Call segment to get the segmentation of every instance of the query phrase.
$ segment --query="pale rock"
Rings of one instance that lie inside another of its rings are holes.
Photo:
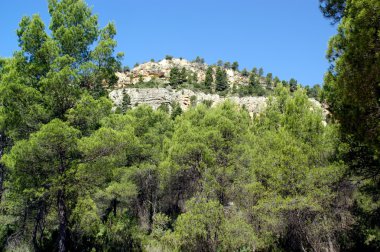
[[[174,59],[168,60],[164,59],[158,62],[147,62],[139,65],[135,67],[130,71],[121,73],[122,72],[115,73],[119,79],[116,88],[123,88],[129,85],[133,85],[139,82],[140,76],[142,77],[143,81],[149,81],[153,79],[166,83],[168,82],[170,75],[170,71],[174,66],[180,69],[185,68],[187,72],[196,73],[199,82],[204,82],[208,65],[189,61],[185,59],[172,58]],[[242,76],[240,72],[236,71],[231,69],[226,69],[227,75],[228,80],[231,86],[235,84],[248,85],[248,77]],[[264,84],[263,79],[259,82]],[[214,72],[215,75],[215,69]]]
[[[171,105],[177,101],[183,110],[187,110],[192,105],[191,100],[193,96],[196,97],[196,104],[202,103],[204,101],[212,101],[212,106],[215,106],[227,100],[229,100],[237,104],[246,108],[251,115],[259,113],[265,110],[267,98],[265,97],[240,97],[234,96],[226,97],[221,97],[217,94],[207,94],[186,89],[176,91],[165,88],[126,88],[122,89],[114,90],[109,94],[110,99],[114,102],[117,107],[121,105],[125,94],[129,95],[132,107],[142,104],[146,104],[150,106],[154,109],[157,109],[162,103]]]

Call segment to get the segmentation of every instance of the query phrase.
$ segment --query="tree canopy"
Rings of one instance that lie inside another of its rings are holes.
[[[0,59],[0,251],[300,251],[376,251],[380,249],[379,208],[379,132],[380,34],[379,30],[380,2],[375,0],[340,1],[336,0],[320,0],[323,14],[339,23],[338,34],[330,40],[328,55],[331,65],[323,87],[304,88],[294,79],[282,82],[270,73],[263,77],[264,69],[241,70],[250,82],[239,86],[237,91],[260,96],[268,91],[265,109],[253,115],[227,98],[214,106],[212,99],[196,105],[197,96],[190,97],[191,105],[186,111],[181,103],[164,103],[156,110],[144,104],[131,109],[131,97],[125,92],[120,106],[116,107],[106,95],[118,80],[114,72],[119,71],[122,54],[116,54],[115,25],[110,23],[100,30],[97,17],[83,0],[48,0],[48,9],[51,19],[48,32],[39,14],[22,18],[17,31],[19,50],[9,59]],[[228,74],[238,71],[239,64],[219,61],[216,66],[208,66],[203,87],[209,91],[216,91],[223,95],[231,92]],[[175,88],[187,85],[197,76],[190,69],[173,67],[170,73],[170,84]],[[203,63],[204,59],[197,57],[194,62]],[[311,96],[326,104],[320,105]],[[323,109],[328,104],[329,111]]]

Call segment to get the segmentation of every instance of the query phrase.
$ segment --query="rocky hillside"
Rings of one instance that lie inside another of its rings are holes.
[[[141,104],[146,104],[150,106],[154,109],[156,109],[163,104],[167,104],[170,111],[172,109],[174,104],[178,104],[184,111],[191,107],[201,103],[205,103],[211,106],[215,106],[227,100],[229,100],[247,109],[251,116],[261,112],[266,108],[267,97],[257,97],[253,96],[241,97],[236,96],[222,97],[217,94],[207,94],[186,89],[178,90],[173,90],[169,88],[120,88],[122,89],[117,89],[110,92],[109,96],[116,106],[117,107],[122,107],[125,101],[124,97],[128,96],[128,106],[133,108]],[[329,112],[323,105],[313,98],[309,98],[314,108],[322,109],[324,118],[328,117]]]
[[[251,115],[261,112],[266,106],[267,98],[262,96],[254,96],[246,95],[242,97],[235,93],[229,92],[221,96],[216,93],[212,94],[194,90],[185,87],[175,90],[170,86],[165,84],[169,83],[170,71],[175,67],[182,70],[184,67],[188,76],[195,75],[198,83],[203,83],[205,79],[207,69],[209,65],[197,62],[191,62],[185,59],[172,58],[174,59],[164,59],[158,62],[149,62],[139,65],[128,71],[116,73],[119,79],[115,90],[111,91],[109,96],[114,102],[117,107],[124,107],[122,106],[134,107],[140,104],[146,104],[156,109],[162,104],[167,105],[170,111],[177,103],[182,110],[186,110],[191,106],[201,103],[206,103],[212,107],[228,99],[247,109]],[[238,89],[248,85],[249,77],[241,73],[230,68],[226,69],[228,83]],[[157,85],[153,88],[144,88],[140,86],[141,82],[149,82],[152,81],[165,85]],[[259,84],[264,87],[266,83],[265,78],[256,76]],[[314,106],[320,108],[324,107],[315,99],[310,99]],[[328,113],[327,109],[323,108],[325,117]],[[217,67],[213,64],[212,67]]]
[[[164,82],[168,82],[170,74],[170,70],[174,67],[176,67],[180,69],[185,68],[188,74],[195,74],[197,78],[198,82],[203,82],[205,78],[206,72],[208,65],[203,63],[191,62],[185,59],[174,58],[169,60],[165,59],[158,62],[149,62],[135,66],[132,70],[123,72],[118,72],[117,75],[119,79],[117,86],[119,88],[126,87],[139,82],[142,80],[145,82],[155,80]],[[228,80],[231,85],[235,84],[246,85],[248,84],[248,76],[244,76],[239,72],[234,70],[230,69],[226,69],[227,75]]]
[[[243,97],[231,96],[227,98],[221,97],[217,94],[207,94],[186,89],[176,91],[168,88],[126,88],[122,89],[118,89],[111,92],[109,96],[114,102],[116,106],[122,106],[124,96],[128,95],[130,99],[129,103],[132,108],[140,104],[146,104],[156,109],[162,104],[167,104],[170,109],[173,104],[178,103],[182,110],[187,110],[190,106],[194,106],[199,103],[207,103],[211,106],[214,106],[228,99],[237,104],[247,109],[251,115],[261,112],[265,108],[267,97]]]

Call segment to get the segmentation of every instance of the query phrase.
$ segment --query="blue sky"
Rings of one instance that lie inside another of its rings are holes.
[[[198,56],[204,57],[207,63],[214,63],[219,59],[226,61],[238,61],[241,68],[263,67],[265,72],[271,72],[283,79],[288,80],[293,77],[306,86],[323,82],[323,76],[328,67],[325,55],[329,38],[335,34],[336,27],[331,26],[328,20],[324,19],[318,8],[318,0],[237,0],[233,1],[221,0],[118,0],[87,0],[88,4],[93,7],[93,12],[99,15],[99,22],[102,27],[109,21],[115,21],[117,28],[118,51],[125,52],[124,65],[133,65],[137,62],[141,63],[152,59],[161,59],[168,54],[178,57],[183,57],[190,60]],[[11,0],[1,2],[2,11],[0,18],[0,56],[6,57],[11,55],[17,48],[17,38],[15,32],[22,16],[37,13],[41,15],[46,24],[50,21],[47,11],[47,1],[43,0],[26,1],[22,0]]]

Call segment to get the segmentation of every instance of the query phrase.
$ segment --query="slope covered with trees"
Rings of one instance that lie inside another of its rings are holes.
[[[330,41],[327,56],[331,64],[330,70],[325,77],[324,93],[335,119],[341,123],[341,139],[348,147],[344,160],[349,166],[349,176],[354,182],[357,192],[354,211],[357,219],[354,231],[351,236],[359,250],[380,250],[380,244],[380,124],[380,2],[375,0],[327,0],[322,2],[321,7],[325,16],[331,18],[333,22],[339,22],[338,33]]]
[[[83,0],[49,0],[50,33],[46,33],[44,24],[38,15],[23,18],[17,32],[20,49],[12,58],[0,60],[0,250],[9,251],[297,251],[379,250],[378,112],[378,39],[379,29],[372,20],[379,20],[380,5],[375,0],[321,1],[324,14],[340,22],[339,33],[330,42],[329,57],[333,64],[323,89],[301,88],[294,78],[284,85],[270,74],[264,77],[267,83],[276,82],[264,112],[251,117],[245,108],[227,101],[211,109],[206,102],[183,112],[179,105],[169,113],[168,107],[162,106],[155,110],[143,104],[132,110],[127,95],[120,109],[114,110],[112,102],[107,97],[107,92],[117,81],[115,73],[120,67],[121,54],[116,54],[115,28],[112,23],[100,30],[96,17]],[[213,84],[221,93],[227,89],[225,70],[221,62],[215,73],[209,68],[203,85],[209,90]],[[321,110],[313,107],[308,97],[312,91],[328,102],[333,113],[333,121],[325,122]],[[248,94],[259,91],[257,76],[262,77],[263,69],[242,72],[249,79]],[[173,69],[170,82],[175,86],[183,84],[186,77],[184,69]],[[235,61],[230,67],[238,70],[239,64]],[[370,93],[360,92],[362,85]],[[349,98],[355,98],[352,105],[348,103]]]

